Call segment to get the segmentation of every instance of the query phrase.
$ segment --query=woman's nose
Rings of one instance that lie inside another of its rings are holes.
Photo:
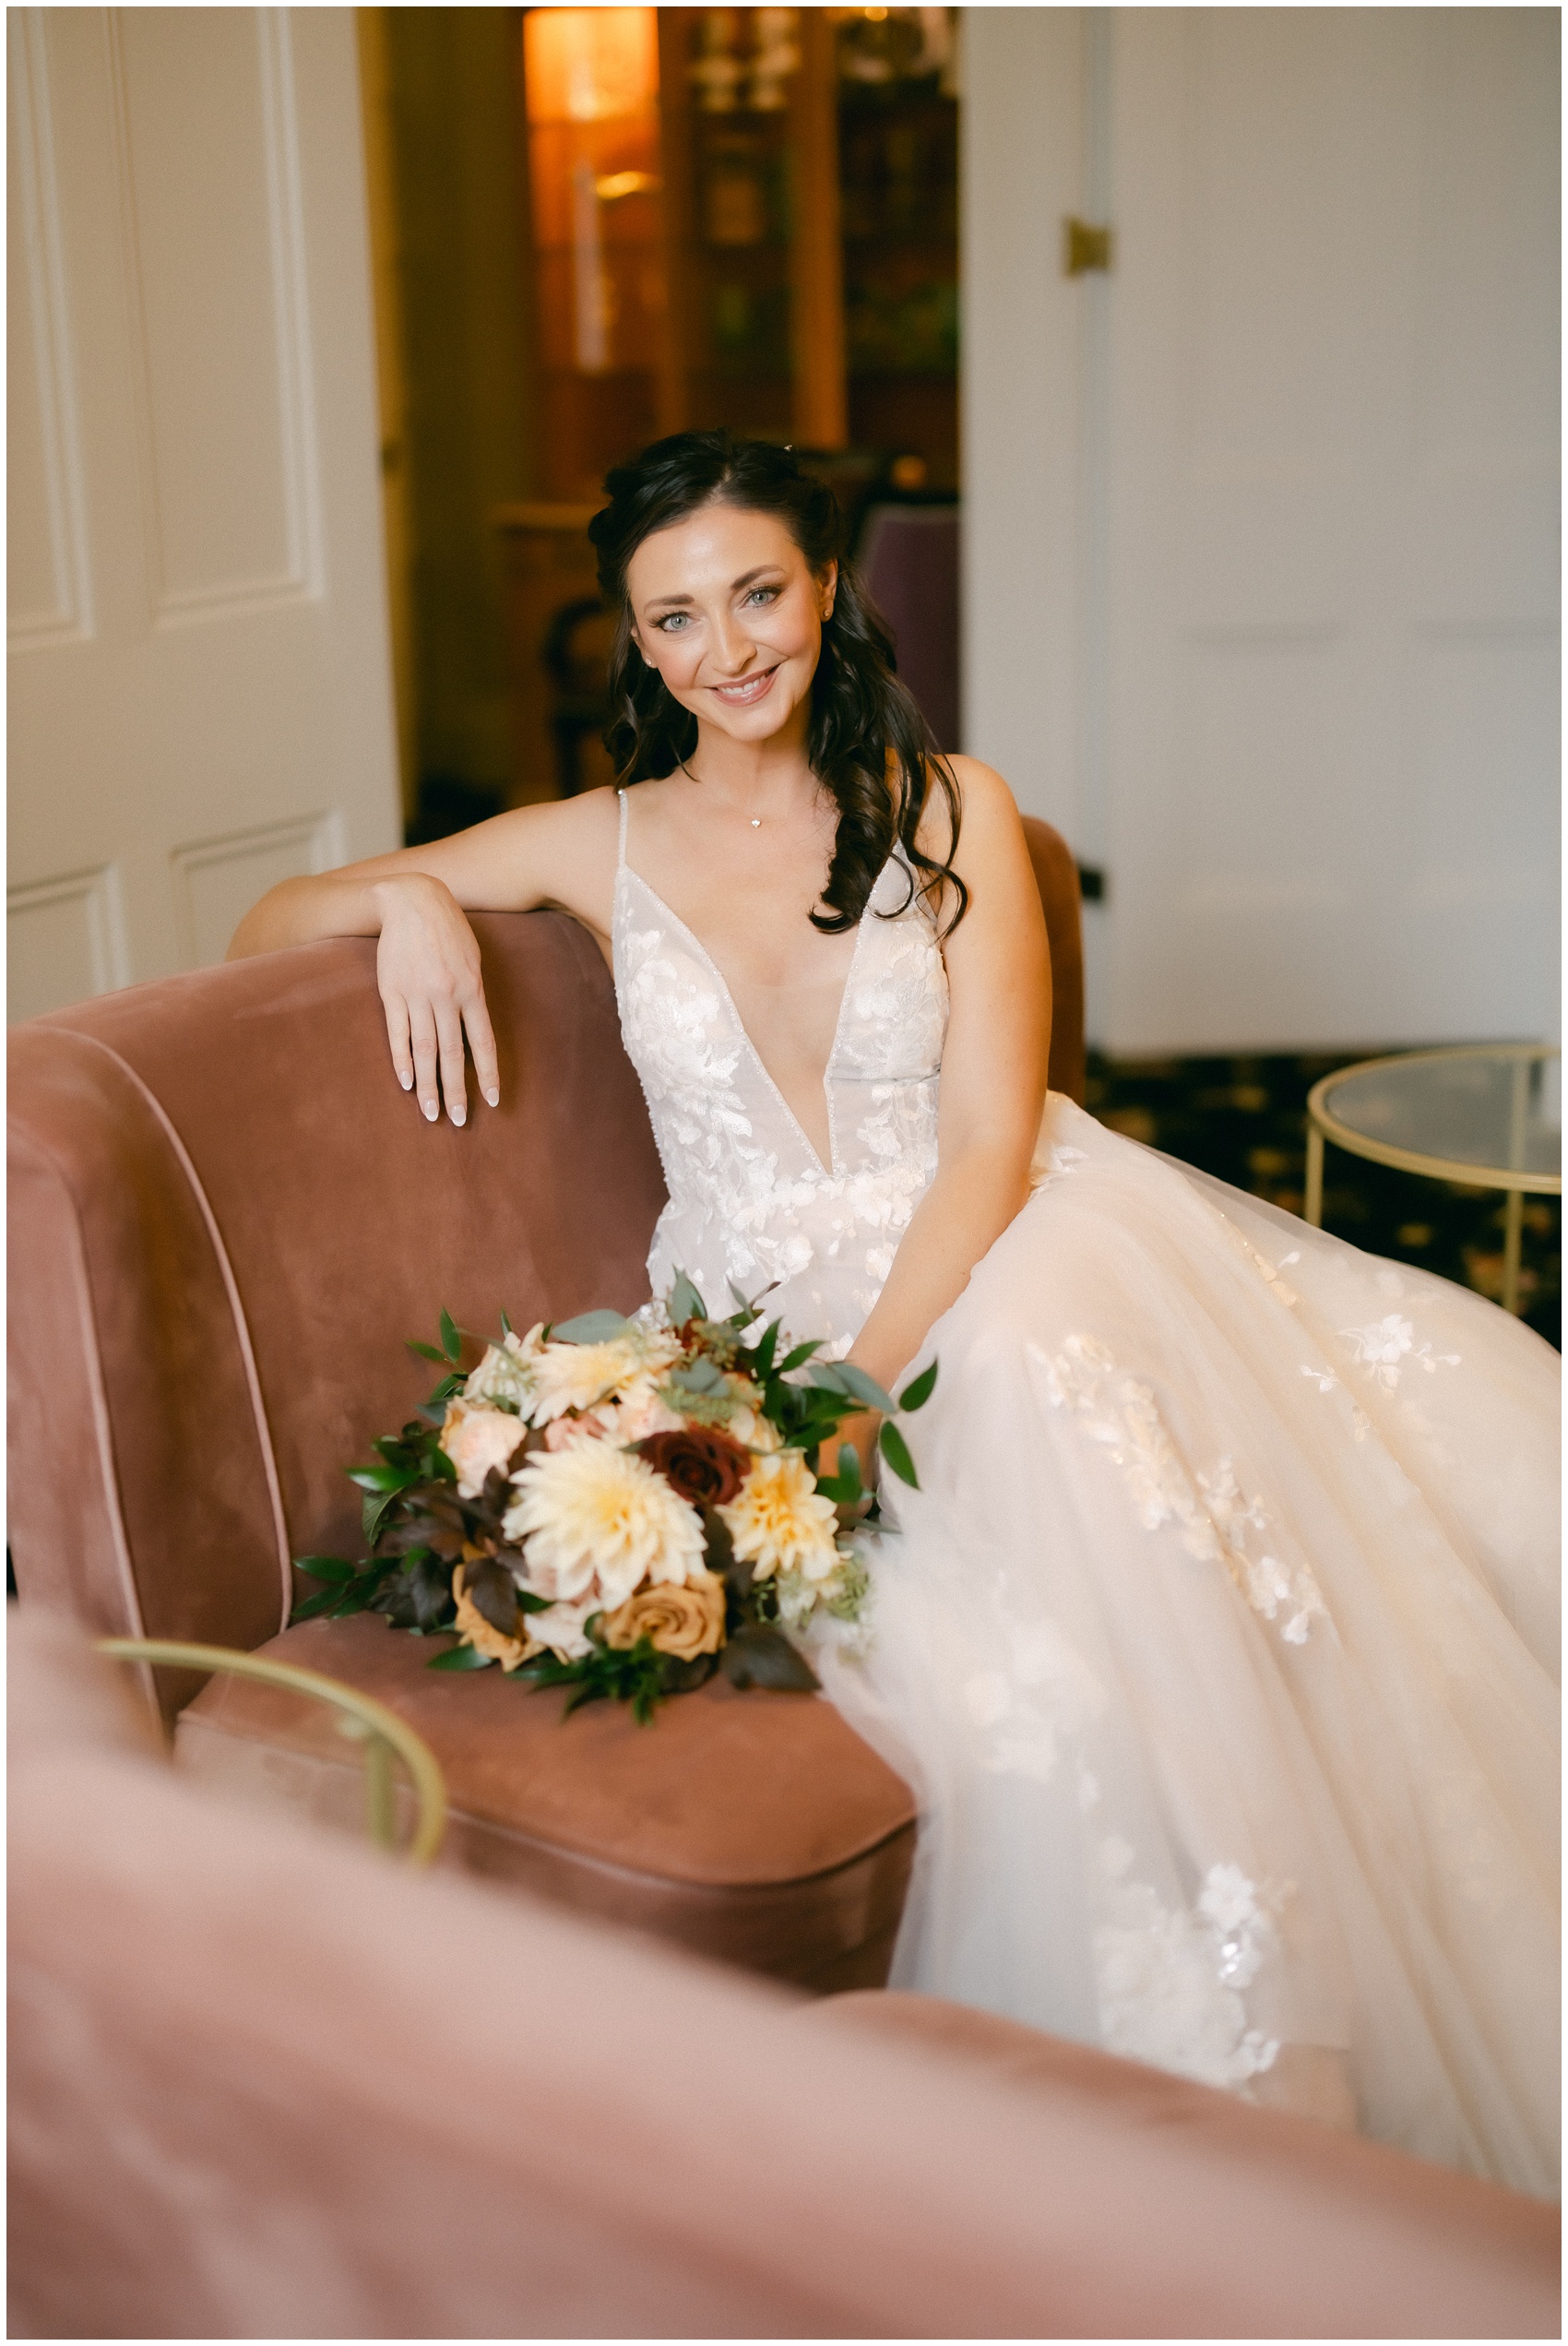
[[[713,664],[728,675],[739,675],[750,663],[755,653],[755,648],[749,635],[730,613],[715,618],[712,637]]]

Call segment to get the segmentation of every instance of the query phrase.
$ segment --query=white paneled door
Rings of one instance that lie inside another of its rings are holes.
[[[398,800],[378,484],[373,339],[353,25],[350,11],[187,8],[8,10],[9,1010],[13,1020],[111,987],[220,959],[237,918],[275,879],[396,845]]]
[[[1122,1054],[1413,1043],[1550,1032],[1558,1002],[1559,15],[1555,8],[973,8],[965,18],[965,747],[1002,767],[1027,806],[1056,821],[1109,887],[1087,917],[1092,1038]],[[1109,275],[1064,275],[1061,221],[1072,212],[1114,231]]]
[[[1542,1033],[1555,1016],[1558,863],[1559,17],[1555,8],[1112,10],[1110,172],[1117,245],[1111,300],[1106,518],[1108,756],[1105,835],[1111,886],[1106,1030],[1123,1052],[1358,1044]]]

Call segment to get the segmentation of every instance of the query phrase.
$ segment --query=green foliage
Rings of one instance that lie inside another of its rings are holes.
[[[637,1724],[649,1724],[658,1703],[673,1694],[693,1691],[715,1673],[716,1658],[704,1655],[687,1662],[656,1651],[646,1636],[629,1649],[613,1649],[600,1641],[597,1614],[587,1625],[595,1646],[589,1655],[568,1662],[552,1653],[540,1655],[514,1674],[540,1688],[571,1688],[563,1716],[598,1699],[628,1701]]]
[[[494,1667],[494,1658],[481,1653],[472,1647],[460,1643],[433,1657],[425,1666],[431,1670],[451,1673],[464,1673]]]
[[[916,1489],[920,1487],[917,1473],[909,1452],[898,1427],[890,1422],[885,1422],[880,1430],[880,1447],[884,1457],[894,1472],[908,1484]]]
[[[730,1637],[717,1659],[725,1674],[739,1690],[755,1686],[789,1691],[815,1691],[821,1683],[801,1652],[778,1628],[758,1622],[743,1624]]]
[[[610,1341],[626,1333],[632,1323],[622,1315],[612,1310],[601,1309],[589,1312],[552,1327],[551,1333],[552,1339],[583,1345]]]

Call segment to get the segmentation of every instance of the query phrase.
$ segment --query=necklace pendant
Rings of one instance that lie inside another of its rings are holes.
[[[761,822],[761,818],[751,818],[751,828],[760,828]]]

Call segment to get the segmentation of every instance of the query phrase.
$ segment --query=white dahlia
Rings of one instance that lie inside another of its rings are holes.
[[[552,1342],[540,1354],[534,1372],[533,1422],[541,1425],[571,1410],[586,1411],[601,1402],[610,1401],[669,1366],[680,1349],[669,1336],[632,1327],[624,1334],[599,1343]]]
[[[797,1572],[812,1582],[826,1579],[837,1566],[836,1505],[819,1494],[801,1451],[782,1450],[758,1457],[736,1497],[718,1510],[731,1531],[737,1557],[753,1564],[755,1578],[765,1578],[775,1573]]]
[[[526,1417],[534,1389],[535,1375],[541,1351],[542,1322],[520,1339],[514,1330],[507,1333],[501,1346],[490,1345],[477,1368],[469,1375],[463,1390],[463,1399],[476,1403],[512,1402]]]
[[[569,1601],[594,1593],[608,1611],[627,1601],[645,1578],[680,1584],[704,1562],[705,1538],[698,1514],[642,1458],[601,1441],[585,1440],[562,1449],[536,1454],[513,1479],[518,1495],[504,1519],[506,1537],[525,1543],[528,1586],[542,1596]]]

